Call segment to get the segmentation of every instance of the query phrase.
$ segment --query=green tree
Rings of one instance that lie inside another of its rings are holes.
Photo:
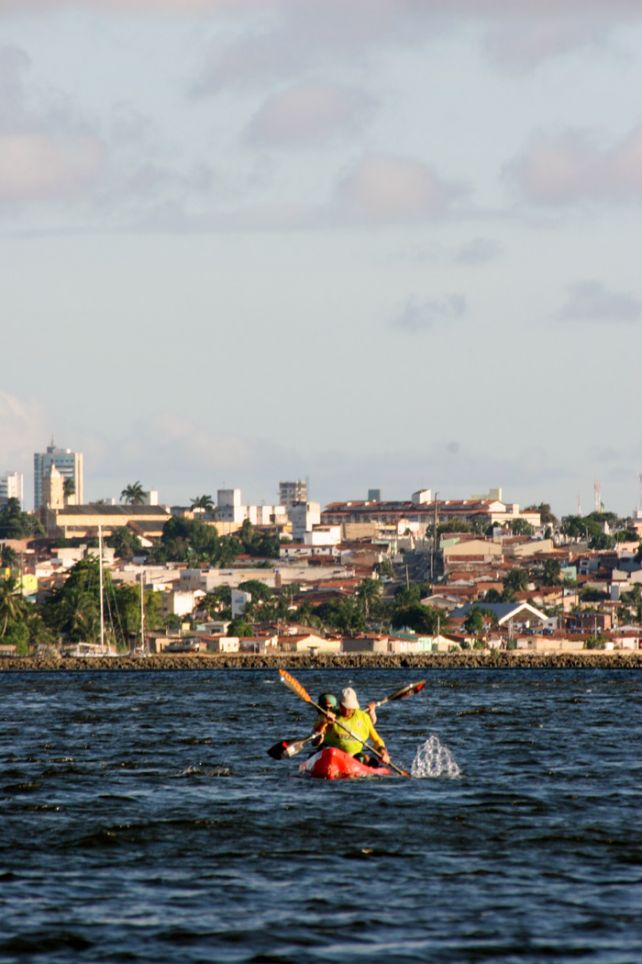
[[[542,577],[542,581],[544,585],[549,586],[559,585],[561,581],[561,567],[559,561],[553,559],[549,559],[544,562]]]
[[[273,590],[264,583],[259,580],[254,579],[245,581],[239,584],[238,588],[243,591],[251,594],[253,603],[260,603],[270,599],[274,595]]]
[[[433,635],[437,632],[439,626],[444,624],[444,620],[440,612],[436,608],[415,603],[394,610],[391,621],[394,628],[407,628],[413,630],[417,633]]]
[[[127,526],[116,528],[110,537],[106,540],[106,544],[110,547],[114,549],[117,557],[127,562],[131,561],[134,556],[142,550],[142,544],[140,538]]]
[[[76,489],[75,483],[74,479],[70,478],[65,478],[63,484],[63,490],[64,498],[65,502],[68,502],[71,496],[75,495]]]
[[[0,578],[0,638],[4,638],[12,625],[23,623],[26,618],[28,604],[22,595],[21,588],[18,582],[13,575]]]
[[[356,595],[362,606],[366,622],[372,613],[376,610],[378,602],[381,596],[381,585],[379,581],[371,578],[365,578],[360,584],[356,591]]]
[[[512,568],[507,574],[504,580],[504,588],[513,592],[523,592],[527,590],[529,579],[528,574],[526,570],[518,568]]]
[[[480,635],[486,632],[491,626],[496,624],[497,620],[493,612],[482,607],[474,607],[468,614],[464,622],[464,629],[472,635]]]
[[[15,498],[9,498],[6,503],[0,510],[0,539],[22,539],[44,534],[43,528],[39,520],[33,515],[22,511],[19,500]]]
[[[213,510],[215,506],[212,496],[207,494],[206,494],[191,498],[191,509],[198,509],[209,512]]]
[[[147,493],[144,489],[140,481],[137,481],[128,485],[121,491],[120,501],[130,505],[139,505],[144,504]]]
[[[172,517],[165,523],[161,537],[161,545],[162,553],[168,561],[182,561],[194,565],[205,563],[216,565],[221,558],[221,541],[218,536],[216,529],[199,520],[191,520],[186,518]]]
[[[535,530],[531,524],[526,520],[519,518],[511,522],[511,530],[514,536],[515,535],[533,536]]]
[[[44,604],[42,611],[46,624],[58,634],[62,634],[70,640],[95,642],[99,639],[100,629],[100,580],[98,559],[94,556],[90,556],[77,563],[70,571],[66,581],[60,588],[54,591]],[[110,572],[104,572],[105,595],[109,592],[111,585]]]
[[[540,520],[543,525],[558,526],[558,519],[552,512],[550,504],[543,502],[539,504],[527,507],[523,512],[537,512],[540,516]]]

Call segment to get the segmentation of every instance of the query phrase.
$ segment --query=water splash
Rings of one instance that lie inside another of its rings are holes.
[[[457,778],[462,774],[448,747],[442,746],[437,735],[431,735],[427,741],[418,748],[411,766],[411,773],[413,778],[434,778],[445,777],[451,779]]]

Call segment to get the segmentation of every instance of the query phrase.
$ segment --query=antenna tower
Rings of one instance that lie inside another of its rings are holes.
[[[602,511],[601,488],[601,483],[597,479],[594,483],[594,507],[596,512]]]

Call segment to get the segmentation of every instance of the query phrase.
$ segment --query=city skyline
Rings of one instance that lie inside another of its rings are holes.
[[[558,515],[593,508],[593,481],[600,480],[604,505],[624,516],[637,507],[642,456],[639,363],[642,293],[637,260],[642,194],[640,89],[642,85],[642,9],[630,0],[549,3],[457,0],[307,0],[254,0],[25,0],[4,3],[0,53],[0,276],[3,288],[2,344],[8,347],[0,381],[0,471],[20,470],[28,480],[32,455],[52,436],[86,456],[88,499],[117,495],[136,478],[172,503],[237,484],[252,502],[273,501],[279,478],[310,479],[312,499],[357,498],[376,486],[389,498],[402,498],[422,484],[455,498],[501,485],[511,502],[549,501]]]

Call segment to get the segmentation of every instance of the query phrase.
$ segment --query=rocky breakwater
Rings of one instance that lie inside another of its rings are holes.
[[[394,669],[405,668],[428,669],[432,668],[499,669],[511,668],[596,669],[642,669],[642,651],[603,651],[595,650],[572,653],[534,653],[515,651],[487,651],[476,650],[451,653],[402,654],[298,655],[285,654],[253,655],[162,654],[145,657],[132,656],[79,658],[29,657],[0,659],[0,671],[33,672],[158,671],[214,670],[221,669],[333,668]]]

